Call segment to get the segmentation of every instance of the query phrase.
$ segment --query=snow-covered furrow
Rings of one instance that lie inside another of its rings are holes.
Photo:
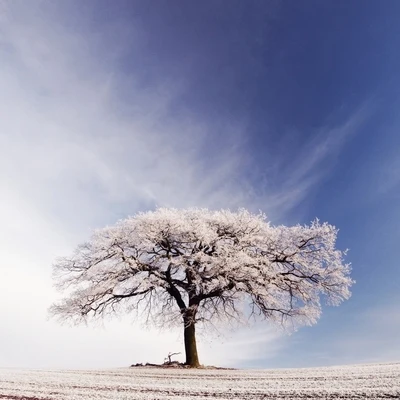
[[[176,400],[195,399],[200,400],[214,398],[221,399],[346,399],[400,399],[400,363],[300,369],[263,370],[211,370],[165,369],[138,368],[91,371],[56,371],[0,369],[0,399],[25,400],[44,400],[63,399],[67,400],[86,399],[101,400],[172,399]]]

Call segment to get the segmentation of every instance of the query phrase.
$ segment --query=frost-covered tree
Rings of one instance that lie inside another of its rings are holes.
[[[90,241],[79,246],[71,257],[60,258],[54,265],[54,278],[58,287],[67,291],[65,299],[51,307],[51,313],[63,319],[71,319],[76,322],[84,321],[91,317],[102,317],[120,312],[144,311],[146,321],[168,327],[175,323],[183,324],[186,365],[199,367],[195,333],[196,322],[206,323],[228,318],[240,319],[256,316],[281,323],[290,322],[296,325],[315,324],[321,312],[320,296],[325,297],[328,304],[336,305],[350,296],[350,266],[342,261],[345,253],[335,248],[337,229],[331,225],[315,221],[309,226],[271,226],[263,214],[255,215],[243,209],[236,212],[225,210],[189,209],[181,210],[160,208],[153,212],[140,213],[133,217],[120,221],[116,225],[95,231]]]

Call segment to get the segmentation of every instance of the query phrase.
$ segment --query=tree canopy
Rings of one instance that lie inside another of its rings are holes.
[[[329,305],[336,305],[350,297],[350,266],[343,261],[345,252],[336,249],[337,229],[333,226],[316,220],[308,226],[272,226],[263,214],[253,214],[243,209],[233,212],[228,210],[188,209],[182,210],[161,208],[154,211],[142,213],[120,221],[113,226],[97,230],[88,242],[80,244],[72,256],[58,259],[54,266],[54,278],[59,289],[67,291],[64,299],[51,307],[51,312],[61,318],[80,322],[92,317],[102,317],[120,312],[140,311],[145,313],[145,321],[167,327],[183,323],[185,340],[186,365],[199,366],[195,336],[195,324],[234,318],[240,320],[251,315],[282,323],[290,322],[296,325],[315,324],[321,314],[321,294]],[[249,313],[243,312],[243,304],[248,305]]]

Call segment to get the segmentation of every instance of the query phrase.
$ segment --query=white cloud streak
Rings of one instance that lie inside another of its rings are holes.
[[[286,135],[283,139],[277,156],[272,154],[270,156],[269,168],[265,170],[262,182],[266,190],[262,198],[267,199],[268,209],[272,210],[272,214],[278,217],[289,213],[291,209],[303,201],[314,188],[329,175],[337,163],[341,151],[354,136],[358,134],[374,108],[373,102],[369,100],[364,102],[353,114],[342,122],[333,126],[329,125],[319,128],[308,142],[300,143],[292,143],[291,134]]]

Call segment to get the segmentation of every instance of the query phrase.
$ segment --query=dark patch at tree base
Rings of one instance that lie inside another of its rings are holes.
[[[130,368],[164,368],[162,369],[168,368],[172,368],[193,369],[203,369],[224,370],[235,370],[235,368],[220,367],[214,366],[205,366],[201,365],[197,367],[193,367],[189,365],[183,363],[177,362],[173,362],[169,363],[158,364],[150,363],[138,363],[130,365]]]

